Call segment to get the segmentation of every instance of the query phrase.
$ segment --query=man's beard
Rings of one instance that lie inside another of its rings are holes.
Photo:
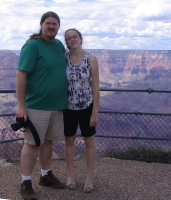
[[[55,35],[51,36],[48,36],[47,34],[46,38],[49,40],[54,40],[56,36],[57,35],[53,36]]]

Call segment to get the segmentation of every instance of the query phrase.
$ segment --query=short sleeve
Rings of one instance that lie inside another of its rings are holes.
[[[18,70],[22,70],[26,71],[30,73],[33,71],[37,61],[37,56],[38,52],[36,42],[35,40],[28,40],[24,45],[21,50],[20,57],[19,59]]]

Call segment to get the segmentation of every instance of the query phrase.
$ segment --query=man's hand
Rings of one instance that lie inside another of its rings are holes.
[[[18,106],[17,108],[16,117],[19,118],[24,117],[24,122],[28,121],[27,120],[27,112],[25,107]]]

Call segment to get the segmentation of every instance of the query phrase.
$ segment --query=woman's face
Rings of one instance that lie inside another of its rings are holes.
[[[66,33],[65,38],[67,46],[72,50],[73,49],[75,49],[81,47],[82,41],[82,40],[77,32],[78,31],[72,30],[70,30]]]

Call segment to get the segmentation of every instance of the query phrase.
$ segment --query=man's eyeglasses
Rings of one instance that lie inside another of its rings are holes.
[[[66,41],[70,41],[72,39],[77,39],[78,37],[78,35],[74,35],[71,37],[66,38]]]

